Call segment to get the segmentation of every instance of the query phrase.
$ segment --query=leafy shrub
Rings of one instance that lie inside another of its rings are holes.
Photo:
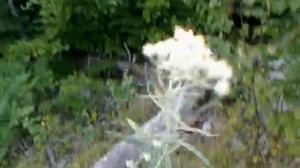
[[[93,0],[28,0],[26,1],[14,1],[13,5],[18,12],[18,17],[12,15],[11,6],[7,6],[7,2],[0,2],[0,33],[1,37],[0,42],[0,81],[1,100],[0,109],[0,143],[1,147],[0,158],[9,153],[9,147],[17,140],[28,136],[38,143],[45,141],[52,135],[45,125],[45,119],[52,118],[59,121],[67,118],[85,125],[89,123],[96,123],[93,118],[99,115],[106,119],[106,113],[102,113],[103,107],[99,103],[102,99],[103,92],[112,91],[112,96],[119,103],[124,103],[128,95],[132,93],[127,82],[108,84],[101,79],[100,71],[105,74],[115,70],[115,63],[124,59],[128,54],[124,47],[126,43],[132,55],[140,55],[142,44],[147,41],[157,41],[171,35],[174,25],[180,25],[190,28],[207,35],[211,47],[215,49],[216,55],[230,61],[235,73],[233,81],[234,90],[224,103],[223,113],[228,117],[228,132],[229,138],[222,139],[220,143],[222,151],[216,149],[210,150],[217,167],[229,167],[237,159],[243,160],[251,167],[266,165],[270,160],[278,165],[280,159],[285,158],[285,163],[289,163],[294,156],[299,156],[299,91],[300,82],[298,72],[300,50],[299,25],[300,0],[271,0],[267,1],[255,0],[230,1],[214,0],[201,1],[185,0],[116,0],[109,1]],[[76,54],[71,52],[78,49],[85,51],[80,57],[89,57],[89,53],[96,53],[100,60],[97,71],[93,75],[81,73],[83,67],[75,68]],[[269,62],[274,59],[285,59],[287,69],[284,75],[285,80],[274,82],[267,79],[270,73]],[[226,148],[233,138],[243,136],[255,141],[246,142],[240,151],[236,152],[230,148]],[[274,102],[285,102],[293,107],[285,114],[278,108],[274,108]],[[256,149],[259,141],[263,136],[270,146],[265,147],[267,155]],[[64,58],[69,56],[74,60],[68,60]],[[138,56],[138,61],[142,58]]]
[[[81,74],[69,76],[65,79],[59,80],[59,93],[55,99],[53,100],[53,104],[58,111],[66,117],[70,119],[73,119],[75,123],[90,124],[102,121],[108,122],[114,116],[118,115],[118,105],[124,104],[127,100],[128,101],[133,94],[132,85],[130,80],[124,80],[121,84],[115,81],[111,81],[106,83],[102,81],[92,79],[85,75],[81,73]]]
[[[21,134],[20,129],[17,129],[23,127],[35,134],[40,130],[36,130],[36,118],[29,117],[32,113],[34,109],[33,96],[31,90],[33,85],[33,81],[29,80],[29,74],[24,71],[24,67],[17,63],[5,63],[1,62],[1,109],[1,149],[0,156],[2,157],[6,154],[8,147],[12,141],[16,140]]]

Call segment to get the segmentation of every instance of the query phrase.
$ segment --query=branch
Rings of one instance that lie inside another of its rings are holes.
[[[132,160],[136,161],[138,160],[141,153],[142,152],[138,145],[138,144],[123,141],[112,147],[114,148],[100,160],[96,162],[93,166],[93,168],[127,168],[126,165],[126,161],[128,160]],[[154,133],[160,132],[160,131],[164,130],[165,126],[163,120],[162,113],[158,113],[155,117],[150,120],[145,124],[144,123],[143,129],[145,132]]]
[[[129,160],[138,161],[142,152],[143,152],[138,143],[122,141],[114,146],[112,150],[107,153],[102,159],[96,162],[92,167],[93,168],[127,168],[126,165],[126,161]],[[148,134],[157,134],[166,130],[166,121],[168,117],[162,112],[159,112],[159,113],[143,125],[142,130]],[[211,102],[206,105],[205,105],[199,110],[194,112],[190,112],[184,111],[184,117],[182,117],[183,121],[184,122],[189,124],[189,125],[194,123],[190,123],[190,118],[197,116],[200,116],[201,112],[202,114],[204,110],[207,110],[207,108],[212,106]],[[197,119],[195,119],[194,122],[197,122]],[[199,117],[198,120],[200,119]],[[176,130],[179,131],[181,130]]]
[[[57,166],[56,165],[56,161],[53,150],[49,147],[46,149],[47,156],[49,161],[50,168],[56,168]]]
[[[8,0],[8,4],[11,14],[15,17],[19,17],[19,15],[15,6],[14,7],[14,3],[13,0]]]

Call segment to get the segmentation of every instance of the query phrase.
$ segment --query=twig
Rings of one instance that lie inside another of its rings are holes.
[[[55,157],[54,153],[52,149],[51,150],[49,146],[46,150],[47,156],[49,161],[50,167],[51,168],[57,168],[56,164]]]
[[[8,5],[10,9],[11,14],[15,17],[19,17],[19,15],[15,6],[14,7],[14,3],[13,0],[8,0]]]
[[[127,54],[128,58],[128,62],[131,63],[133,58],[132,57],[131,53],[126,43],[124,41],[123,45]]]

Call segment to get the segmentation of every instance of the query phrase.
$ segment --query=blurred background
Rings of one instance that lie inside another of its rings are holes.
[[[199,127],[210,125],[211,131],[219,134],[219,138],[193,138],[193,142],[209,159],[214,167],[221,168],[289,168],[300,167],[300,32],[300,0],[133,0],[0,0],[0,167],[5,168],[14,167],[21,168],[68,167],[81,168],[88,167],[102,156],[119,138],[112,133],[116,132],[128,135],[131,131],[125,119],[127,117],[139,123],[145,122],[158,111],[150,100],[141,99],[136,95],[145,93],[145,74],[151,74],[151,68],[145,71],[144,66],[150,64],[141,53],[142,46],[147,42],[156,42],[172,36],[175,24],[205,35],[207,42],[217,57],[227,60],[234,68],[233,88],[229,96],[220,100],[221,104],[209,110],[202,115]],[[179,168],[201,168],[201,162],[191,154],[183,150],[173,156],[174,165]]]

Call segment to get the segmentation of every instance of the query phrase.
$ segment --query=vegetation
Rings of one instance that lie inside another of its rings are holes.
[[[136,64],[143,64],[145,60],[141,53],[142,46],[147,42],[156,42],[172,35],[174,26],[179,25],[192,29],[196,32],[203,33],[218,57],[228,60],[234,69],[233,89],[228,97],[222,100],[222,107],[217,111],[226,122],[214,147],[199,145],[214,167],[231,167],[238,165],[245,167],[292,167],[299,160],[300,150],[300,78],[298,74],[300,56],[300,0],[204,0],[200,1],[188,0],[112,0],[108,1],[96,0],[9,0],[0,2],[0,139],[0,167],[33,167],[33,165],[40,167],[49,164],[49,151],[53,151],[58,159],[74,153],[72,167],[86,167],[99,158],[105,149],[94,150],[93,146],[103,146],[112,143],[114,138],[106,134],[105,130],[128,132],[125,122],[126,117],[142,123],[150,118],[152,105],[144,109],[136,96],[136,79],[132,77],[124,78],[117,66],[118,61],[125,61],[133,55],[137,58]]]

